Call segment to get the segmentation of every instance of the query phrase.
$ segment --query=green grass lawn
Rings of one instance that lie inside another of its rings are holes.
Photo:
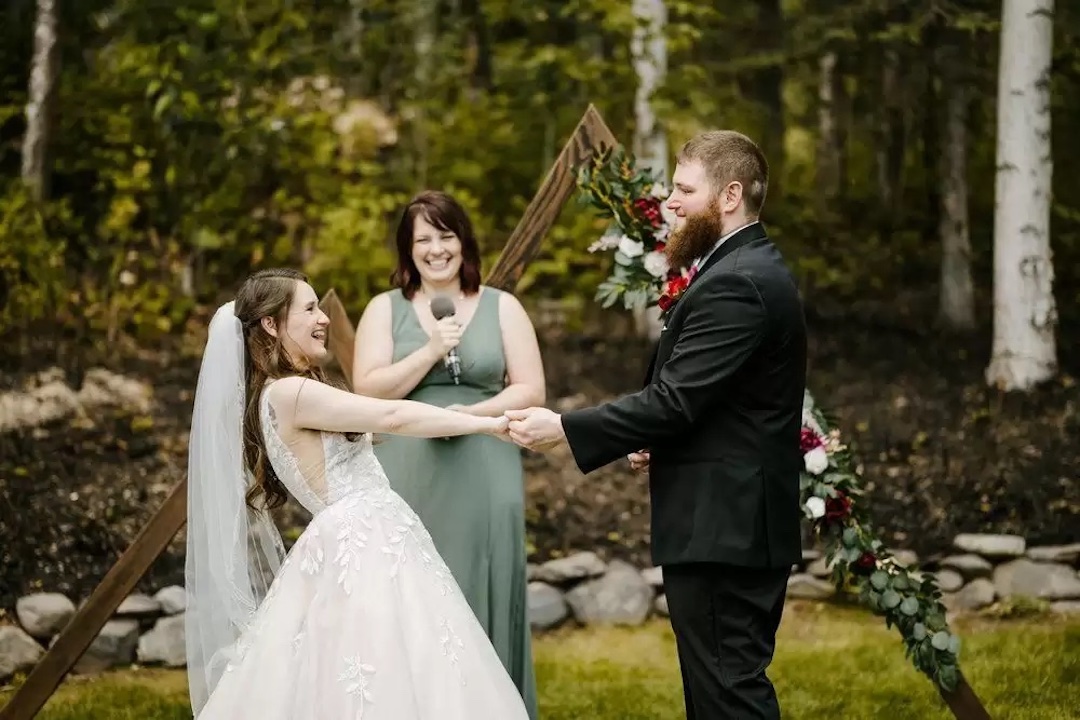
[[[881,620],[859,609],[808,603],[790,603],[780,633],[778,653],[771,672],[786,719],[817,718],[928,720],[952,717],[929,682],[915,671],[905,658],[896,632],[887,630]],[[535,649],[542,720],[663,720],[684,718],[673,636],[666,622],[654,621],[641,628],[568,629],[537,637]],[[961,653],[962,669],[993,718],[1015,720],[1070,720],[1080,707],[1080,620],[1044,615],[1015,620],[971,619],[957,624],[965,643]],[[184,720],[190,717],[183,671],[139,669],[112,673],[96,678],[70,678],[38,717],[42,720]],[[0,706],[11,695],[0,693]]]

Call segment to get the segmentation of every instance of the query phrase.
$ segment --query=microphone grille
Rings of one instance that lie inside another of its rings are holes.
[[[430,308],[436,320],[440,320],[445,317],[455,315],[455,306],[453,301],[449,296],[443,295],[435,295],[430,302]]]

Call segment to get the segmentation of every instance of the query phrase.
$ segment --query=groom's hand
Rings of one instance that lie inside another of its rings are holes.
[[[524,410],[509,410],[504,415],[510,420],[508,430],[510,438],[517,444],[525,448],[535,451],[542,451],[549,450],[565,440],[565,436],[560,415],[546,408],[532,407]]]
[[[646,449],[635,453],[631,453],[627,456],[632,470],[637,471],[645,470],[649,467],[650,459],[650,451]]]

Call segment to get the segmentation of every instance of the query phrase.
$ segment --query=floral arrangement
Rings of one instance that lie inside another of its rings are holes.
[[[614,266],[612,273],[598,288],[596,298],[606,309],[621,300],[625,309],[634,310],[656,305],[666,313],[689,284],[690,277],[686,269],[670,269],[663,249],[670,230],[670,216],[663,206],[663,199],[669,194],[667,188],[649,173],[636,168],[633,160],[620,146],[597,153],[592,162],[583,163],[578,173],[577,183],[582,201],[593,206],[601,216],[614,221],[609,231],[589,247],[589,253],[613,252]]]
[[[859,503],[860,483],[852,458],[836,429],[829,430],[825,416],[815,407],[804,410],[800,442],[804,460],[804,469],[800,481],[802,507],[816,534],[824,543],[827,563],[837,586],[853,588],[863,603],[885,618],[887,626],[897,628],[902,636],[907,655],[918,669],[946,691],[955,690],[960,677],[958,663],[960,640],[949,628],[939,589],[934,578],[909,571],[895,560],[872,531]]]
[[[921,576],[899,564],[874,534],[860,504],[860,482],[851,454],[819,409],[808,407],[804,411],[801,445],[805,465],[800,482],[800,498],[805,515],[823,544],[836,586],[856,592],[862,602],[900,631],[908,656],[915,666],[945,691],[955,690],[960,678],[958,663],[960,638],[950,631],[938,586],[932,576]],[[611,230],[589,248],[589,252],[614,251],[614,271],[598,288],[596,299],[608,308],[621,299],[626,310],[656,304],[665,312],[685,289],[690,277],[686,271],[669,269],[663,251],[668,228],[660,199],[667,194],[660,182],[636,168],[632,159],[620,148],[598,154],[580,169],[577,182],[584,201],[615,222]]]

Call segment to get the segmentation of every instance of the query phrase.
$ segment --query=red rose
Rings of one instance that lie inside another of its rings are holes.
[[[668,281],[666,293],[674,298],[677,297],[688,287],[689,279],[684,276],[680,275]]]
[[[816,431],[808,427],[803,427],[801,431],[800,440],[800,445],[802,453],[804,454],[816,448],[824,445],[823,439]]]
[[[850,513],[852,502],[843,492],[838,490],[836,497],[829,497],[825,499],[825,512],[824,519],[826,523],[830,523],[840,521],[846,518]]]
[[[658,305],[661,311],[667,311],[674,302],[674,298],[666,294],[664,294],[659,297],[658,301]]]
[[[659,200],[651,197],[645,197],[634,200],[634,205],[639,214],[654,227],[660,227],[662,220]]]
[[[877,561],[875,555],[868,551],[864,551],[856,561],[851,566],[852,572],[859,575],[869,575],[873,573],[876,568]]]
[[[666,242],[660,241],[655,243],[654,248],[655,252],[663,252],[666,247]]]

